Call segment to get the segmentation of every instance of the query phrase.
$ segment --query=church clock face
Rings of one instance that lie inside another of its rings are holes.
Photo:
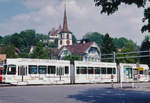
[[[69,45],[70,43],[69,39],[68,41],[67,39],[66,44]]]

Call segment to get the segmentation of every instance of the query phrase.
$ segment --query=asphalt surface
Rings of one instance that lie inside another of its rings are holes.
[[[135,88],[130,88],[130,84],[127,85],[122,88],[116,87],[120,85],[115,85],[115,88],[111,88],[111,85],[109,84],[96,84],[76,85],[60,85],[40,86],[30,86],[10,87],[0,87],[0,103],[150,103],[150,84],[146,83],[147,84],[139,84],[137,85],[141,87]]]

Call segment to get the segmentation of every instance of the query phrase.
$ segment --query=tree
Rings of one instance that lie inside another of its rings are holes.
[[[72,42],[74,45],[77,41],[76,37],[74,36],[76,35],[72,35]]]
[[[113,41],[114,46],[118,49],[122,49],[125,45],[127,41],[128,43],[128,40],[126,38],[122,37],[120,38],[114,38]]]
[[[141,46],[140,51],[146,51],[150,50],[150,37],[146,36],[144,41],[143,41]],[[150,68],[150,57],[141,57],[140,59],[140,63],[149,65]],[[144,52],[139,54],[142,56],[147,55],[149,55],[149,52]]]
[[[106,13],[108,15],[115,13],[117,11],[118,11],[120,5],[123,4],[130,5],[134,4],[139,8],[143,7],[144,9],[146,5],[146,4],[150,3],[150,0],[94,0],[96,6],[101,6],[102,8],[101,13]],[[150,32],[150,8],[146,8],[148,9],[145,9],[143,22],[145,22],[145,20],[148,20],[148,24],[143,26],[141,30],[143,32],[147,31]]]
[[[111,54],[116,51],[116,49],[112,41],[112,38],[108,35],[110,34],[106,34],[103,38],[103,41],[101,47],[101,51],[103,54]],[[110,55],[106,56],[103,56],[103,58],[111,58]],[[107,61],[108,62],[109,61],[113,61],[111,60],[102,60],[106,62]]]
[[[145,8],[144,15],[143,22],[148,21],[148,23],[143,26],[141,30],[143,32],[147,31],[150,32],[150,7],[146,9]]]
[[[43,45],[41,42],[38,42],[36,45],[35,49],[34,49],[32,54],[29,56],[32,58],[45,59],[49,58],[48,57],[48,55],[46,51],[44,50]]]
[[[80,56],[76,54],[73,54],[71,55],[66,56],[62,59],[66,60],[75,61],[76,60],[80,60]]]
[[[101,39],[103,39],[103,35],[97,32],[92,32],[85,34],[83,37],[83,39],[89,39],[91,41],[95,42],[100,46],[102,44],[103,40]]]
[[[102,53],[107,54],[114,53],[112,52],[116,51],[116,49],[112,41],[112,38],[108,35],[110,34],[106,34],[103,38],[103,43],[102,41],[101,49]]]
[[[123,53],[130,52],[137,51],[137,47],[135,43],[131,40],[128,40],[125,44],[121,51],[118,53]],[[135,63],[139,60],[135,58],[126,58],[126,57],[137,56],[139,55],[136,54],[124,54],[120,55],[116,55],[120,57],[125,57],[125,58],[119,60],[119,62],[124,63]]]
[[[6,54],[7,56],[7,58],[17,58],[16,52],[16,48],[12,45],[11,44],[7,45],[1,48],[3,49],[0,51],[1,54]]]

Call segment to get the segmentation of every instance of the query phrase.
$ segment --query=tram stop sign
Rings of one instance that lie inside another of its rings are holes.
[[[138,71],[143,71],[143,68],[142,67],[138,67]]]

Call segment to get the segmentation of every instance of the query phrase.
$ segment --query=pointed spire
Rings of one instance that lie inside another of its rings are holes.
[[[66,7],[66,0],[65,1],[65,6],[64,15],[63,28],[63,32],[70,32],[68,28],[67,20]]]

